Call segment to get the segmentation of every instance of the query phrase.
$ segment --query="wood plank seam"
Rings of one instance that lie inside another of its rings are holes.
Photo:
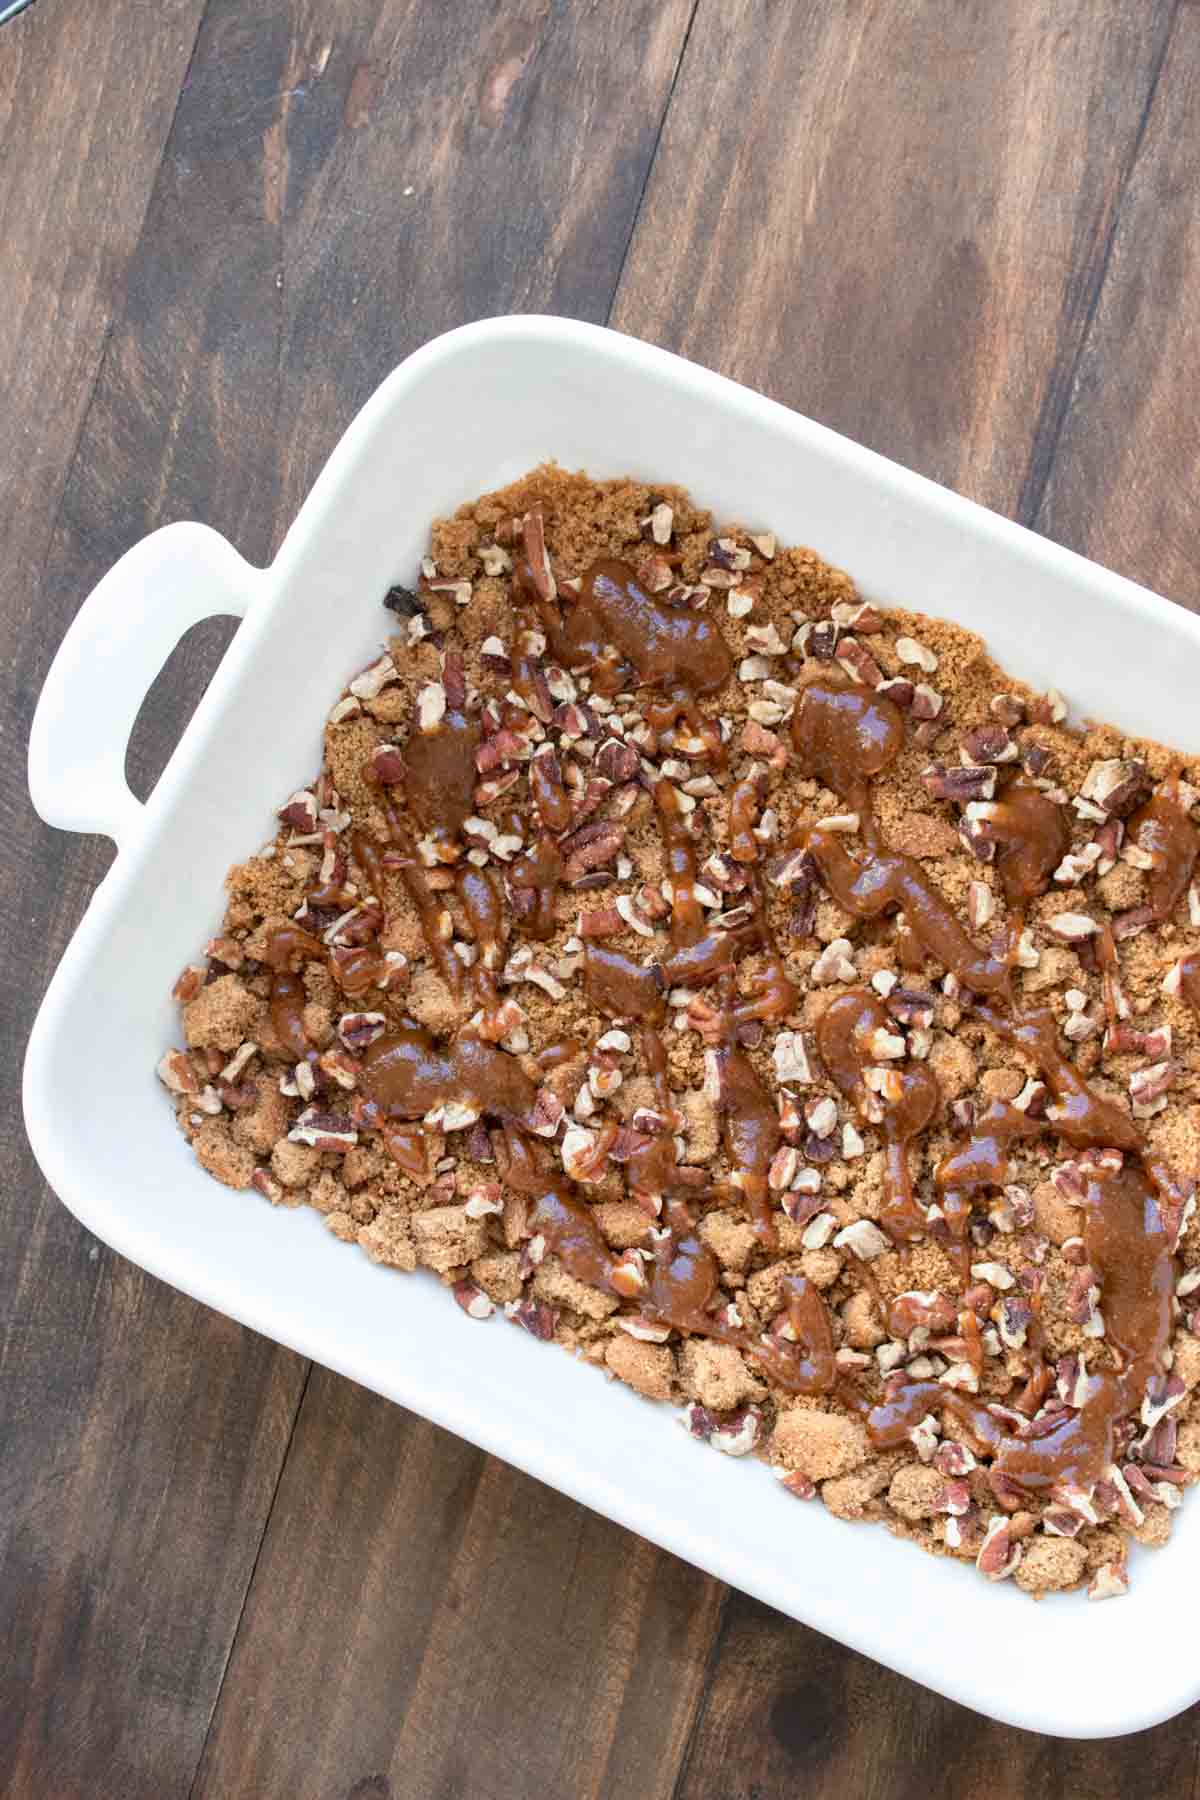
[[[59,493],[45,539],[37,583],[39,590],[44,589],[50,557],[58,536],[64,505],[72,487],[81,446],[85,440],[89,420],[101,385],[111,346],[119,324],[124,314],[128,275],[144,233],[158,184],[159,174],[168,152],[182,102],[191,74],[211,0],[207,0],[199,15],[184,75],[163,141],[162,152],[153,179],[147,182],[145,204],[130,254],[126,261],[120,288],[114,294],[87,401],[81,413],[77,432],[64,471]],[[69,841],[63,833],[64,852]]]
[[[310,1360],[305,1367],[304,1377],[293,1412],[287,1439],[278,1467],[269,1505],[265,1511],[259,1540],[245,1585],[236,1620],[230,1633],[220,1677],[213,1695],[209,1716],[200,1746],[188,1791],[189,1800],[193,1800],[204,1763],[204,1759],[213,1724],[232,1662],[234,1650],[267,1536],[313,1370],[313,1365]]]
[[[1153,63],[1144,103],[1123,169],[1119,173],[1104,240],[1080,329],[1067,368],[1053,371],[1033,435],[1029,464],[1016,509],[1017,521],[1032,527],[1039,515],[1050,480],[1058,448],[1075,393],[1078,376],[1107,279],[1123,204],[1139,159],[1183,0],[1173,0]]]
[[[685,62],[701,0],[694,0],[680,45],[670,83],[642,183],[604,315],[606,325],[610,321],[622,283],[629,254],[636,236],[651,178],[658,156],[666,123],[672,107],[677,87]]]
[[[694,1752],[708,1707],[713,1682],[723,1652],[733,1599],[733,1590],[726,1585],[721,1602],[720,1610],[690,1728],[669,1800],[680,1800],[685,1791]]]

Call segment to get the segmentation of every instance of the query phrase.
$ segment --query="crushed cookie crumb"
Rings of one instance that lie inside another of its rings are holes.
[[[575,1351],[646,1398],[685,1405],[689,1430],[720,1451],[764,1456],[791,1490],[1040,1596],[1085,1585],[1094,1599],[1126,1590],[1128,1544],[1161,1545],[1200,1462],[1200,1231],[1192,1191],[1200,1158],[1200,917],[1196,766],[1101,723],[1076,730],[1056,689],[1039,694],[1003,676],[974,635],[949,622],[863,604],[849,575],[764,530],[715,520],[678,486],[573,475],[549,464],[435,522],[423,567],[385,597],[396,637],[330,704],[319,773],[282,800],[272,843],[229,870],[224,920],[177,984],[182,1043],[159,1064],[166,1095],[202,1167],[224,1185],[320,1212],[332,1234],[390,1269],[433,1271],[472,1321],[500,1316]],[[1178,1298],[1153,1318],[1145,1297],[1168,1286]]]

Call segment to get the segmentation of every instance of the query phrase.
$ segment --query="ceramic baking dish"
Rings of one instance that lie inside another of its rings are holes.
[[[506,1325],[468,1323],[433,1278],[389,1273],[332,1241],[315,1213],[282,1211],[216,1185],[195,1164],[152,1071],[178,1029],[169,991],[179,971],[219,922],[225,868],[273,833],[275,804],[319,766],[321,722],[346,673],[372,659],[389,628],[379,600],[392,581],[412,579],[432,517],[552,456],[566,466],[680,482],[714,510],[810,545],[852,572],[867,597],[947,616],[983,633],[1004,666],[1035,683],[1059,685],[1077,708],[1200,753],[1200,722],[1186,670],[1197,668],[1200,622],[1178,608],[745,389],[638,341],[572,321],[529,316],[469,325],[418,350],[384,383],[343,437],[270,568],[256,570],[201,524],[172,524],[131,549],[82,606],[48,675],[32,728],[29,777],[35,806],[51,825],[113,836],[120,852],[60,963],[34,1026],[24,1073],[28,1133],[46,1177],[83,1224],[121,1253],[196,1298],[430,1418],[764,1601],[977,1710],[1027,1728],[1076,1737],[1127,1732],[1170,1716],[1200,1695],[1200,1666],[1188,1651],[1178,1598],[1200,1569],[1200,1505],[1183,1507],[1168,1550],[1137,1554],[1130,1597],[1097,1606],[1076,1595],[1035,1605],[1012,1589],[792,1499],[760,1464],[733,1462],[686,1436],[670,1414]],[[244,620],[147,805],[136,802],[123,779],[127,737],[147,687],[184,629],[211,613]]]

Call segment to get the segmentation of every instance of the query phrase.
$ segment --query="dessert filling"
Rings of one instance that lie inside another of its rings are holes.
[[[1200,1229],[1194,1218],[1200,989],[1199,835],[1187,759],[1102,724],[1074,726],[1061,697],[1005,678],[975,636],[947,622],[863,603],[846,574],[756,528],[716,525],[681,489],[573,476],[550,465],[436,523],[416,584],[384,597],[399,630],[331,706],[320,773],[281,806],[275,840],[230,872],[224,928],[177,983],[184,1041],[158,1068],[198,1159],[219,1180],[287,1206],[307,1202],[380,1264],[435,1270],[472,1320],[503,1315],[683,1413],[688,1430],[722,1452],[765,1456],[790,1492],[1042,1593],[1085,1585],[1094,1599],[1126,1591],[1129,1541],[1160,1545],[1200,1464]]]

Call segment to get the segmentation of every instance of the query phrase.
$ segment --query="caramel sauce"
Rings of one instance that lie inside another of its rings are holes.
[[[907,973],[918,974],[923,971],[925,963],[925,952],[919,939],[909,928],[903,914],[899,914],[897,919],[896,932],[897,955],[900,965]]]
[[[735,786],[730,796],[728,810],[728,830],[729,854],[737,862],[749,864],[759,860],[759,846],[753,832],[760,810],[759,782],[757,777],[747,777]]]
[[[626,1163],[626,1179],[632,1192],[658,1198],[676,1193],[696,1190],[697,1180],[703,1185],[702,1171],[679,1168],[675,1136],[682,1119],[675,1106],[670,1089],[666,1047],[658,1031],[648,1027],[641,1030],[639,1039],[642,1058],[655,1093],[655,1106],[663,1122],[661,1128],[643,1135],[629,1153]]]
[[[757,920],[731,930],[713,929],[682,949],[672,954],[662,966],[667,987],[702,987],[732,972],[739,957],[757,946],[761,940],[761,927]]]
[[[552,833],[564,833],[572,820],[572,810],[570,796],[562,782],[553,780],[547,766],[550,758],[536,755],[529,764],[529,783],[531,800],[546,831]]]
[[[481,725],[462,711],[448,706],[439,723],[426,733],[413,726],[404,749],[405,789],[409,806],[420,823],[440,839],[456,839],[474,808],[474,793],[477,777],[475,756],[481,740]]]
[[[1050,1008],[1031,1008],[1011,1014],[977,1000],[974,1011],[1002,1037],[1030,1056],[1053,1094],[1057,1105],[1049,1120],[1054,1130],[1076,1148],[1109,1146],[1136,1154],[1144,1143],[1134,1123],[1119,1105],[1096,1093],[1058,1046],[1058,1022]]]
[[[348,999],[359,999],[376,986],[385,975],[388,966],[373,943],[350,948],[336,947],[329,952],[329,965],[339,986]]]
[[[902,1068],[884,1062],[873,1047],[878,1032],[890,1033],[894,1027],[880,997],[867,988],[851,988],[830,1003],[818,1022],[816,1034],[817,1050],[830,1077],[867,1121],[881,1113],[880,1128],[885,1138],[884,1199],[878,1223],[898,1241],[910,1240],[926,1232],[928,1223],[914,1193],[907,1148],[931,1122],[942,1102],[936,1076],[922,1063],[911,1063]],[[882,1091],[876,1094],[867,1088],[866,1069],[882,1068]]]
[[[715,1301],[724,1299],[717,1259],[698,1238],[686,1208],[680,1201],[669,1204],[666,1214],[670,1231],[670,1244],[659,1249],[650,1271],[647,1291],[642,1299],[642,1310],[649,1316],[682,1331],[715,1337],[727,1342],[741,1343],[743,1335],[731,1327],[723,1326],[709,1311]]]
[[[779,1337],[772,1346],[762,1342],[752,1350],[776,1384],[788,1391],[804,1395],[814,1395],[830,1392],[836,1384],[837,1368],[832,1319],[820,1291],[804,1275],[785,1276],[782,1283],[787,1323],[795,1340],[794,1345]]]
[[[414,846],[392,812],[388,822],[399,853],[397,866],[402,882],[418,918],[427,952],[447,988],[456,1000],[461,999],[466,973],[465,967],[452,948],[450,938],[443,931],[443,918],[448,916],[444,902],[430,886]]]
[[[428,1144],[423,1130],[418,1126],[403,1126],[384,1122],[378,1127],[382,1143],[389,1154],[403,1171],[419,1179],[427,1175],[428,1161]]]
[[[691,1172],[680,1171],[672,1133],[658,1132],[643,1136],[629,1152],[625,1165],[627,1183],[631,1193],[658,1200],[669,1194],[696,1192],[696,1185],[689,1179]]]
[[[303,961],[315,960],[324,956],[325,948],[319,939],[299,926],[287,926],[270,933],[264,952],[264,960],[273,971],[289,970],[296,959]]]
[[[296,925],[275,930],[268,938],[264,952],[264,960],[272,971],[272,978],[268,1009],[272,1027],[291,1058],[296,1061],[311,1060],[315,1053],[302,1017],[308,997],[303,980],[292,968],[295,963],[325,958],[325,947],[316,937]]]
[[[589,1205],[579,1198],[571,1183],[561,1172],[547,1171],[540,1148],[521,1132],[506,1131],[506,1154],[503,1175],[506,1186],[533,1199],[527,1218],[530,1236],[539,1236],[576,1279],[606,1291],[613,1291],[612,1275],[617,1262],[602,1235]]]
[[[478,951],[480,964],[488,971],[495,971],[502,961],[505,932],[505,916],[502,897],[496,876],[491,869],[463,863],[457,871],[455,885]]]
[[[719,1071],[719,1107],[724,1148],[734,1171],[732,1181],[744,1200],[758,1239],[769,1252],[777,1248],[778,1236],[771,1214],[771,1200],[767,1177],[773,1157],[781,1142],[778,1108],[773,1096],[768,1092],[744,1051],[727,1042],[714,1051]]]
[[[666,1018],[666,999],[659,965],[642,966],[622,951],[590,940],[583,946],[583,981],[585,994],[590,1004],[610,1018],[628,1018],[646,1024],[659,1024]]]
[[[556,923],[556,894],[562,871],[562,857],[557,845],[549,835],[543,833],[534,841],[533,845],[511,864],[508,877],[510,887],[517,891],[532,893],[533,899],[530,911],[521,913],[521,922],[524,930],[535,939],[544,941],[553,936]]]
[[[612,645],[633,669],[642,685],[684,690],[691,695],[709,695],[723,687],[732,673],[732,660],[727,646],[710,614],[669,607],[643,591],[631,566],[617,559],[601,559],[584,574],[579,597],[560,614],[549,602],[534,597],[553,657],[567,668],[585,668],[603,663],[606,647]]]
[[[535,1059],[540,1070],[544,1073],[549,1073],[567,1064],[583,1052],[584,1044],[577,1038],[568,1036],[553,1041],[545,1046],[537,1054]]]
[[[355,827],[351,833],[351,850],[354,859],[365,878],[367,894],[374,897],[382,907],[384,902],[385,884],[382,850],[367,833]]]
[[[1064,809],[1035,786],[1017,780],[1008,785],[981,824],[981,837],[997,846],[994,866],[1010,907],[1019,909],[1046,890],[1054,871],[1070,848],[1070,833]]]
[[[470,1034],[461,1034],[442,1047],[426,1031],[414,1025],[386,1033],[367,1046],[361,1059],[360,1092],[364,1101],[364,1121],[369,1124],[418,1120],[449,1100],[476,1105],[483,1113],[502,1119],[522,1120],[530,1113],[536,1089],[514,1056]]]
[[[914,859],[876,847],[859,861],[846,850],[842,836],[818,827],[808,832],[806,841],[831,894],[845,909],[861,919],[879,919],[891,911],[903,910],[907,927],[928,955],[953,972],[964,985],[981,994],[1007,994],[1010,979],[1009,962],[977,948],[940,892]]]
[[[679,804],[678,792],[668,780],[660,780],[654,788],[654,801],[659,814],[671,889],[671,935],[673,947],[678,950],[695,944],[703,934],[705,914],[695,894],[697,875],[696,846]]]
[[[286,971],[279,971],[273,976],[269,1007],[270,1018],[275,1033],[293,1059],[300,1062],[310,1055],[312,1048],[303,1020],[303,1012],[308,1000],[303,980],[299,975]]]
[[[785,1276],[782,1285],[786,1319],[796,1342],[777,1336],[759,1338],[714,1316],[713,1307],[725,1299],[717,1259],[697,1237],[686,1208],[678,1202],[668,1206],[670,1243],[658,1251],[640,1307],[646,1316],[683,1332],[711,1337],[734,1346],[761,1363],[774,1382],[789,1391],[809,1396],[832,1391],[838,1381],[832,1321],[821,1293],[804,1276]]]
[[[860,817],[865,838],[872,841],[869,777],[882,773],[896,758],[904,744],[904,716],[892,701],[858,686],[821,677],[806,687],[792,720],[792,740],[803,770],[843,799]]]
[[[677,1123],[681,1121],[675,1111],[669,1083],[669,1069],[667,1048],[661,1035],[657,1030],[646,1028],[641,1031],[639,1040],[643,1058],[655,1096],[655,1103],[661,1115]]]
[[[1148,802],[1133,815],[1129,822],[1128,833],[1130,841],[1153,858],[1153,866],[1146,874],[1149,902],[1156,921],[1161,923],[1169,919],[1186,892],[1194,871],[1200,846],[1200,836],[1178,799],[1174,782],[1160,786]]]
[[[656,735],[676,729],[681,722],[688,731],[703,741],[706,756],[711,765],[718,768],[724,767],[728,759],[728,751],[721,737],[718,723],[703,714],[686,688],[678,687],[663,696],[650,695],[642,705],[642,716]]]
[[[898,1296],[886,1306],[885,1313],[888,1334],[894,1338],[906,1340],[916,1328],[923,1326],[934,1331],[949,1331],[957,1320],[954,1306],[946,1296],[938,1293],[930,1303],[906,1293]]]
[[[953,1238],[962,1243],[965,1239],[972,1201],[977,1194],[1005,1186],[1009,1179],[1009,1147],[1016,1140],[1026,1140],[1040,1134],[1046,1127],[1004,1099],[992,1099],[976,1122],[968,1138],[941,1161],[935,1173],[935,1184],[941,1192],[943,1211]]]

